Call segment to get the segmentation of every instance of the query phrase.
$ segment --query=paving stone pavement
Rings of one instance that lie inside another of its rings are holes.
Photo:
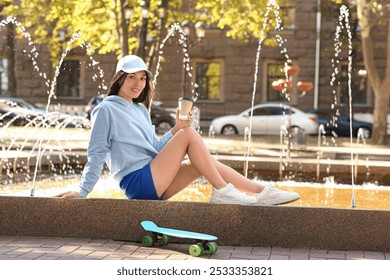
[[[360,251],[328,250],[291,248],[259,247],[219,246],[217,253],[211,256],[206,255],[198,258],[193,257],[188,254],[188,249],[191,244],[172,244],[162,247],[156,247],[148,248],[142,247],[140,243],[120,241],[96,239],[72,238],[44,237],[6,236],[0,234],[0,260],[183,260],[206,259],[233,260],[364,260],[368,259],[373,260],[390,260],[390,253],[386,252]]]

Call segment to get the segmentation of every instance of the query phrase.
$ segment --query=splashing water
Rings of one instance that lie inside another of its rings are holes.
[[[45,119],[49,111],[51,100],[53,98],[55,98],[55,91],[58,77],[60,73],[61,66],[64,60],[68,53],[71,49],[70,46],[80,39],[82,40],[80,47],[86,50],[87,53],[95,53],[91,46],[86,40],[81,37],[81,33],[77,32],[72,35],[71,39],[67,42],[67,46],[63,52],[57,66],[56,65],[55,73],[53,79],[50,84],[50,89],[48,93],[48,101],[46,106],[46,110]],[[32,183],[31,196],[34,196],[35,188],[35,184],[38,168],[38,163],[42,155],[41,150],[42,152],[42,143],[43,137],[41,137],[39,143],[38,148],[37,163],[35,167],[34,175]],[[102,69],[98,65],[98,62],[93,59],[90,55],[91,65],[93,67],[98,66],[100,76],[102,83],[98,88],[99,89],[98,94],[101,94],[100,90],[105,89],[104,73]],[[43,129],[42,130],[41,135],[45,134],[48,127],[47,125],[43,125]],[[95,81],[97,77],[96,74],[92,77]]]
[[[256,53],[255,67],[254,76],[252,97],[251,104],[250,118],[249,125],[247,150],[246,154],[245,173],[245,177],[248,177],[248,172],[249,160],[251,145],[252,126],[253,118],[253,111],[256,93],[256,88],[259,71],[259,62],[263,43],[266,37],[265,33],[269,18],[270,11],[273,11],[276,19],[276,24],[275,28],[278,32],[284,30],[281,26],[282,21],[279,13],[280,7],[277,5],[275,0],[268,0],[267,7],[264,16],[265,19],[263,23],[259,41]],[[283,46],[285,41],[280,35],[276,35],[276,39],[281,50],[281,54],[285,56],[286,60],[285,65],[286,67],[291,61],[287,53],[287,49]],[[287,100],[290,101],[290,95],[286,92],[285,92]],[[285,72],[286,76],[286,79],[288,79],[287,72]]]
[[[173,37],[177,32],[179,36],[179,43],[182,47],[183,53],[183,67],[186,75],[191,79],[192,77],[192,72],[191,61],[188,52],[188,39],[183,29],[179,23],[173,23],[170,27],[166,36],[162,41],[160,45],[159,56],[158,55],[156,70],[153,81],[153,85],[155,86],[157,82],[157,78],[159,75],[159,70],[161,62],[161,58],[163,55],[163,49],[165,45],[169,38]],[[192,98],[195,103],[198,98],[198,94],[197,90],[198,86],[197,84],[191,81],[191,85],[192,93],[191,91]]]
[[[39,54],[30,35],[26,30],[24,26],[13,17],[7,17],[7,19],[0,21],[0,29],[9,24],[15,25],[16,29],[20,31],[27,40],[31,50],[24,49],[23,53],[27,55],[32,60],[33,68],[38,74],[38,76],[45,79],[45,84],[48,89],[47,92],[48,98],[44,114],[29,118],[28,122],[13,138],[7,149],[3,146],[3,151],[0,163],[0,169],[3,169],[3,163],[10,168],[11,163],[8,160],[7,155],[14,146],[20,137],[24,138],[23,142],[17,149],[17,153],[14,159],[14,172],[16,169],[16,163],[27,143],[30,138],[38,135],[38,139],[33,146],[27,158],[27,168],[35,150],[37,150],[36,160],[30,195],[34,197],[36,179],[42,158],[48,148],[42,148],[44,138],[47,144],[58,136],[59,130],[66,127],[70,124],[75,124],[75,127],[89,126],[82,118],[75,116],[70,116],[58,113],[49,111],[51,100],[56,98],[56,91],[57,79],[59,75],[62,64],[70,50],[72,45],[77,41],[83,41],[78,45],[83,49],[85,49],[87,54],[93,54],[94,51],[89,43],[82,37],[80,32],[73,34],[71,38],[67,43],[66,48],[63,52],[56,68],[54,76],[52,80],[48,79],[46,74],[41,72],[37,62]],[[92,55],[88,55],[90,62],[86,65],[99,73],[92,76],[93,82],[100,78],[101,82],[98,86],[98,94],[101,94],[101,91],[106,89],[104,77],[104,72],[100,67],[98,62],[93,59]],[[68,164],[70,160],[66,154],[64,146],[59,156]],[[15,117],[5,125],[2,129],[6,129],[19,117]],[[33,130],[25,131],[29,127],[41,128],[41,131]],[[54,125],[55,129],[55,133],[49,133],[48,129]],[[7,174],[11,179],[13,175],[7,168]],[[12,107],[17,107],[12,101],[8,105]],[[56,140],[58,146],[62,146],[60,140]],[[4,114],[1,118],[4,119],[8,114]],[[51,159],[49,164],[53,165]],[[29,178],[28,173],[25,177]]]
[[[157,78],[159,75],[159,71],[161,63],[161,58],[163,55],[163,49],[168,39],[172,37],[178,33],[179,37],[178,43],[182,46],[183,56],[183,67],[184,75],[187,75],[190,80],[191,88],[191,97],[195,103],[198,98],[198,94],[197,90],[199,86],[192,81],[192,72],[193,68],[191,66],[191,61],[188,52],[188,39],[183,29],[179,23],[173,23],[170,27],[166,36],[162,41],[159,48],[159,55],[157,61],[156,70],[153,81],[153,86],[155,87],[157,83]],[[200,112],[198,108],[194,105],[192,119],[192,124],[199,133],[200,131]],[[183,80],[183,95],[185,91],[185,84]]]
[[[30,192],[30,196],[35,196],[35,188],[38,172],[41,168],[41,159],[46,156],[53,171],[54,167],[53,162],[49,158],[52,153],[52,149],[49,144],[52,140],[57,141],[57,146],[62,148],[59,157],[67,163],[71,163],[67,152],[61,143],[61,139],[56,140],[59,135],[56,131],[66,126],[71,120],[65,120],[55,126],[55,132],[49,131],[50,125],[46,122],[50,122],[53,113],[49,111],[52,99],[56,99],[56,87],[62,64],[70,50],[72,45],[78,44],[81,48],[85,49],[87,54],[95,52],[82,36],[81,32],[74,33],[66,44],[66,46],[55,69],[53,80],[49,80],[45,74],[40,71],[37,61],[39,55],[30,35],[22,25],[22,24],[12,17],[8,17],[7,19],[0,22],[0,28],[12,23],[17,27],[28,41],[28,46],[32,46],[31,51],[23,50],[32,60],[34,67],[34,71],[38,72],[39,76],[44,78],[47,89],[48,100],[45,109],[45,114],[39,118],[39,125],[36,129],[37,119],[30,120],[25,126],[17,130],[16,135],[13,130],[12,139],[8,147],[2,146],[4,153],[2,153],[0,168],[7,167],[7,174],[11,179],[15,175],[11,172],[12,164],[7,157],[10,153],[15,154],[13,167],[15,172],[20,163],[24,164],[24,160],[17,163],[19,157],[23,159],[27,153],[22,151],[31,143],[29,141],[34,138],[37,140],[28,154],[26,169],[30,166],[32,159],[36,159]],[[177,33],[179,36],[179,42],[183,47],[183,68],[188,77],[192,76],[186,36],[180,25],[177,23],[172,25],[166,37],[162,42],[158,61],[158,65],[153,83],[156,84],[164,45],[169,38]],[[92,76],[93,81],[101,79],[102,83],[98,87],[98,94],[101,94],[101,90],[106,90],[103,70],[99,67],[99,63],[93,59],[92,55],[88,55],[90,60],[89,66],[98,71],[98,73]],[[197,85],[191,82],[193,98],[195,102],[198,96],[196,91]],[[195,107],[194,114],[194,119],[199,118],[199,112]],[[31,179],[27,171],[24,177],[27,180]],[[3,129],[8,128],[13,122],[9,122]],[[16,147],[17,153],[10,150]],[[21,144],[19,139],[24,138]],[[32,131],[26,128],[34,128]],[[48,149],[50,154],[49,156],[47,155]],[[73,154],[73,157],[79,157]],[[62,166],[61,171],[65,169]],[[41,130],[37,130],[40,126]],[[195,126],[197,121],[194,121]]]
[[[352,120],[353,115],[352,104],[352,54],[352,39],[351,28],[349,22],[349,10],[344,4],[340,9],[339,21],[336,29],[335,38],[335,52],[336,62],[338,65],[339,61],[338,57],[341,51],[342,42],[340,40],[340,34],[344,28],[347,32],[348,46],[348,80],[349,112],[349,119]],[[355,191],[355,184],[354,179],[355,175],[354,166],[353,140],[352,126],[352,122],[351,120],[349,129],[350,131],[350,146],[351,150],[350,154],[351,158],[351,177],[352,195],[351,204],[352,208],[356,208]],[[337,65],[333,61],[334,72],[332,76],[331,85],[333,86],[336,80],[336,77],[338,73]],[[334,98],[334,104],[332,104],[332,109],[338,102],[335,90],[333,90]],[[338,115],[338,108],[337,113]]]
[[[43,77],[44,79],[48,79],[47,78],[46,74],[41,72],[37,62],[37,59],[39,55],[36,47],[35,47],[30,35],[26,30],[24,26],[18,21],[17,21],[15,17],[10,16],[5,19],[1,21],[0,22],[0,29],[5,26],[9,24],[11,24],[15,25],[16,29],[18,29],[26,40],[29,41],[27,45],[31,47],[31,49],[27,54],[27,50],[24,49],[23,52],[32,60],[32,64],[35,71],[38,72],[39,76]]]

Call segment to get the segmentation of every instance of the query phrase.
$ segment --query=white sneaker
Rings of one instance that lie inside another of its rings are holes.
[[[297,200],[301,198],[299,194],[295,192],[291,192],[280,190],[275,187],[271,185],[267,185],[269,186],[265,186],[264,190],[262,192],[255,194],[257,201],[256,205],[275,205],[289,203]]]
[[[217,189],[213,187],[211,196],[210,203],[219,204],[234,204],[249,205],[253,205],[257,203],[257,200],[255,196],[246,194],[237,190],[233,184],[230,183],[221,189]]]

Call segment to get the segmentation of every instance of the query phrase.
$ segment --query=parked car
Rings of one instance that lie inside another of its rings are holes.
[[[155,127],[156,133],[161,134],[165,133],[169,130],[175,125],[176,119],[176,109],[172,108],[164,108],[162,102],[157,101],[153,99],[151,109],[151,117],[152,123]],[[94,108],[104,99],[106,95],[98,95],[91,98],[87,105],[85,109],[86,111],[86,117],[90,120],[91,113]]]
[[[35,106],[22,99],[9,97],[0,97],[0,122],[4,127],[5,125],[22,126],[26,125],[30,122],[35,124],[40,121],[40,116],[43,115],[44,111],[40,112],[39,109]]]
[[[350,123],[351,125],[349,114],[344,112],[339,112],[339,115],[337,117],[335,110],[329,109],[312,109],[307,112],[316,114],[318,118],[318,125],[324,125],[325,135],[330,135],[344,137],[350,137]],[[364,138],[371,138],[372,125],[371,123],[352,119],[352,131],[353,137],[357,137],[358,132],[360,128]]]
[[[7,103],[0,102],[0,127],[8,125],[13,125],[17,126],[24,125],[27,123],[24,120],[19,118],[16,112],[13,112],[11,107],[6,104]]]
[[[279,135],[283,126],[287,129],[292,128],[302,129],[305,134],[313,134],[317,133],[318,126],[316,116],[315,114],[306,113],[298,109],[282,103],[266,103],[254,106],[253,111],[252,130],[252,134]],[[210,127],[216,134],[228,135],[243,134],[245,133],[245,128],[249,126],[251,112],[251,108],[250,108],[236,115],[231,115],[219,117],[213,120],[212,121]],[[291,122],[290,124],[289,117],[291,113]]]
[[[0,102],[6,103],[9,105],[13,107],[17,107],[26,109],[40,113],[45,113],[45,110],[36,106],[36,105],[30,103],[25,100],[20,98],[10,97],[1,97],[0,100]]]
[[[96,106],[103,100],[106,95],[100,94],[95,96],[90,99],[85,108],[86,115],[85,115],[89,120],[91,117],[91,113]]]
[[[1,126],[9,125],[16,126],[24,126],[29,124],[31,126],[41,126],[44,124],[53,127],[57,126],[60,127],[89,127],[89,121],[83,117],[73,116],[55,111],[50,111],[46,112],[46,110],[40,108],[20,98],[8,97],[0,97],[0,122]]]

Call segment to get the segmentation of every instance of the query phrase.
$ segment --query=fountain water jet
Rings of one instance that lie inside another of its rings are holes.
[[[6,150],[4,145],[0,165],[1,170],[4,164],[9,166],[7,155],[14,146],[19,137],[24,137],[24,141],[22,145],[17,148],[19,152],[14,159],[13,167],[15,172],[17,166],[16,162],[20,154],[23,150],[32,135],[38,134],[38,139],[33,146],[27,158],[27,168],[29,168],[30,159],[33,155],[34,151],[37,150],[35,165],[30,196],[34,196],[35,190],[35,183],[42,158],[47,148],[42,148],[43,140],[45,135],[50,134],[47,143],[53,140],[57,133],[47,133],[50,126],[54,126],[57,132],[71,124],[77,127],[89,127],[87,121],[80,117],[61,114],[49,111],[51,100],[56,97],[55,92],[57,83],[57,79],[60,73],[60,68],[65,58],[70,50],[70,46],[80,40],[83,41],[78,45],[87,52],[90,62],[86,64],[93,69],[97,68],[98,74],[95,73],[92,78],[95,82],[99,77],[102,81],[98,88],[98,94],[102,90],[106,90],[103,71],[100,67],[98,62],[92,58],[94,51],[91,46],[85,39],[83,39],[80,32],[73,34],[71,38],[67,43],[67,47],[63,52],[56,68],[54,76],[52,80],[48,79],[46,74],[41,72],[37,62],[37,59],[39,55],[30,35],[21,24],[13,17],[8,17],[0,22],[0,29],[8,24],[14,24],[28,41],[28,46],[32,46],[29,52],[24,49],[23,51],[32,61],[34,71],[36,71],[40,77],[44,78],[48,96],[46,107],[43,115],[39,115],[34,118],[29,120],[28,122],[11,141]],[[10,120],[1,130],[8,129],[18,117],[18,116]],[[69,159],[65,152],[63,147],[59,157],[65,158],[66,162],[69,163]],[[30,131],[26,138],[25,130],[29,127],[35,127],[36,129]],[[0,118],[4,120],[7,115],[6,113]],[[13,177],[9,171],[7,171],[8,176]],[[11,107],[15,105],[10,102]],[[36,131],[40,128],[40,131]]]
[[[348,83],[349,105],[349,116],[352,121],[352,90],[351,83],[352,61],[352,37],[349,24],[349,12],[347,7],[343,5],[340,9],[339,23],[336,30],[335,39],[335,52],[336,61],[339,62],[338,57],[341,51],[342,44],[339,39],[341,30],[344,29],[348,32]],[[280,30],[280,19],[278,15],[279,7],[274,1],[270,0],[267,4],[267,9],[265,15],[265,19],[261,35],[259,41],[256,56],[256,60],[254,78],[254,83],[252,97],[252,102],[250,118],[249,135],[251,135],[252,121],[254,103],[256,91],[256,87],[258,71],[258,65],[261,51],[261,47],[264,39],[264,32],[268,19],[269,14],[272,8],[276,17],[276,30]],[[354,166],[354,158],[352,146],[352,140],[353,136],[352,131],[352,122],[350,122],[350,127],[351,167],[352,203],[352,208],[356,208],[356,204],[354,192],[355,184],[354,179],[355,175]],[[251,139],[249,136],[248,139],[247,151],[245,154],[246,158],[245,171],[245,177],[248,173],[248,164],[250,153]],[[286,48],[282,48],[282,55],[284,52],[286,59],[286,68],[291,61],[288,56]],[[334,67],[335,71],[332,77],[331,84],[334,84],[338,71],[337,67]],[[279,35],[277,39],[281,48],[284,41]],[[280,162],[279,174],[280,172],[280,178],[284,168]],[[291,97],[287,92],[286,95],[286,99],[290,102]],[[319,176],[319,164],[317,164],[317,180]],[[334,90],[335,104],[338,101]],[[287,156],[289,156],[290,145],[289,144]],[[281,132],[281,144],[282,142],[282,136],[285,134]],[[286,72],[286,81],[288,81],[287,70]],[[291,137],[291,132],[289,132],[287,137]],[[287,87],[282,88],[286,89]]]
[[[39,127],[43,128],[39,131],[34,129],[28,132],[29,137],[25,137],[23,144],[18,149],[21,153],[28,143],[28,139],[33,135],[39,134],[38,140],[33,146],[27,159],[28,167],[31,157],[36,156],[36,161],[32,181],[32,186],[30,192],[30,196],[34,196],[35,192],[35,184],[38,172],[41,168],[41,160],[47,149],[42,147],[44,142],[44,135],[49,134],[49,138],[45,140],[47,144],[55,138],[57,133],[48,133],[49,126],[46,122],[50,115],[49,109],[52,99],[56,98],[55,94],[57,81],[62,63],[70,50],[72,45],[81,40],[79,47],[85,49],[87,54],[95,52],[82,36],[81,32],[77,32],[71,36],[70,40],[67,42],[65,50],[63,51],[57,66],[56,65],[54,76],[52,80],[47,79],[46,74],[40,73],[38,65],[36,61],[38,54],[33,46],[34,53],[29,55],[33,60],[34,69],[39,72],[40,76],[45,78],[46,82],[48,99],[44,116],[41,120]],[[179,24],[175,23],[171,27],[166,37],[162,42],[158,59],[158,63],[155,76],[153,82],[155,86],[159,73],[160,63],[164,45],[168,39],[177,33],[179,34],[179,42],[183,47],[183,69],[191,79],[191,69],[189,56],[187,50],[187,39],[183,30]],[[34,127],[35,120],[31,120],[27,125],[22,128],[16,136],[12,139],[1,160],[1,168],[3,168],[3,162],[9,163],[7,156],[20,137],[27,136],[25,131],[27,127]],[[97,61],[93,60],[92,55],[88,55],[91,60],[90,65],[94,69],[97,65],[99,73],[92,76],[93,81],[99,78],[103,81],[98,87],[98,95],[103,88],[105,90],[104,72],[98,65]],[[34,45],[29,34],[25,30],[21,23],[17,22],[15,18],[10,17],[0,23],[0,28],[12,22],[20,28],[24,35],[29,41],[28,45]],[[193,124],[199,128],[199,110],[194,107],[194,120]],[[192,88],[192,96],[195,102],[198,96],[196,91],[197,85],[191,82]],[[54,127],[58,130],[65,126],[69,122],[69,118]],[[64,153],[59,156],[69,163],[69,157]],[[17,160],[20,154],[15,156],[13,167],[15,171]],[[13,122],[9,122],[3,129],[10,126]],[[37,155],[34,155],[34,150],[37,150]],[[12,176],[10,171],[8,174]]]
[[[157,61],[156,69],[153,81],[154,88],[156,86],[161,64],[161,58],[164,54],[163,49],[167,41],[177,33],[179,37],[178,43],[182,46],[183,56],[183,73],[188,76],[191,81],[191,97],[195,103],[198,98],[198,91],[197,93],[198,84],[194,83],[191,78],[192,78],[192,72],[191,74],[192,68],[190,62],[190,58],[188,52],[188,39],[183,29],[179,23],[173,23],[170,27],[166,36],[162,41],[159,48],[159,55]],[[194,106],[193,111],[193,115],[192,125],[200,132],[200,112],[198,107]],[[183,94],[185,94],[185,85],[183,80]]]
[[[339,21],[336,29],[335,38],[335,55],[337,64],[339,63],[339,59],[338,59],[341,49],[342,44],[340,40],[340,35],[342,30],[345,29],[347,33],[348,45],[348,82],[349,108],[350,128],[350,146],[351,150],[350,154],[351,164],[351,182],[352,190],[351,207],[356,209],[355,190],[355,170],[354,162],[353,145],[352,120],[353,116],[352,107],[352,75],[351,77],[352,69],[352,38],[351,29],[349,23],[349,10],[344,4],[340,9]],[[335,70],[332,76],[331,85],[334,85],[335,80],[338,73],[337,65],[333,64]],[[333,90],[335,102],[332,106],[333,109],[338,102],[335,90]]]
[[[57,79],[60,73],[60,69],[63,62],[66,56],[70,50],[70,46],[80,39],[81,39],[81,33],[77,32],[72,35],[71,39],[67,42],[67,46],[63,52],[56,68],[54,76],[50,84],[50,89],[48,93],[48,102],[47,100],[45,119],[46,121],[47,116],[50,107],[51,99],[55,97],[55,91],[57,83]],[[41,137],[39,141],[38,148],[37,163],[35,166],[34,176],[32,182],[31,192],[31,196],[34,196],[35,190],[35,183],[38,170],[38,163],[42,156],[41,150],[42,148],[42,143],[43,137]],[[100,78],[102,79],[102,84],[98,88],[98,94],[101,94],[100,90],[105,89],[104,73],[102,69],[98,66],[100,74]],[[85,40],[83,39],[79,47],[85,48],[87,53],[94,52],[90,44],[87,44]],[[41,135],[45,134],[48,126],[44,124],[42,128]],[[99,64],[89,56],[91,60],[91,66],[95,66]],[[95,81],[96,77],[94,74],[93,78]]]
[[[249,176],[248,175],[249,158],[250,154],[251,144],[252,124],[253,120],[253,111],[256,93],[257,79],[259,72],[259,62],[263,43],[265,39],[265,33],[268,22],[270,12],[273,11],[276,18],[276,27],[275,29],[279,31],[282,30],[281,23],[281,19],[279,15],[279,11],[280,7],[276,4],[275,0],[269,0],[267,3],[267,7],[264,16],[265,19],[262,28],[259,41],[258,40],[258,45],[256,53],[255,66],[254,76],[252,97],[251,102],[251,107],[248,136],[249,134],[246,154],[245,173],[245,177]],[[287,48],[282,49],[282,54],[284,54],[286,58],[285,66],[287,67],[291,61],[287,54]],[[279,35],[275,35],[280,47],[282,48],[284,42],[283,38]],[[290,100],[290,96],[286,93],[287,100]],[[288,79],[288,75],[285,71],[286,79]]]
[[[160,45],[159,55],[157,61],[156,71],[154,76],[153,83],[154,87],[157,83],[157,79],[159,75],[159,71],[161,63],[161,58],[163,54],[163,49],[167,41],[177,33],[179,34],[179,44],[182,45],[183,55],[183,68],[188,77],[191,78],[192,74],[191,72],[192,68],[190,64],[190,60],[188,52],[188,39],[183,29],[179,23],[173,23],[170,27],[166,36],[162,41]],[[192,93],[192,97],[195,103],[198,97],[198,94],[196,90],[199,86],[191,81]]]

